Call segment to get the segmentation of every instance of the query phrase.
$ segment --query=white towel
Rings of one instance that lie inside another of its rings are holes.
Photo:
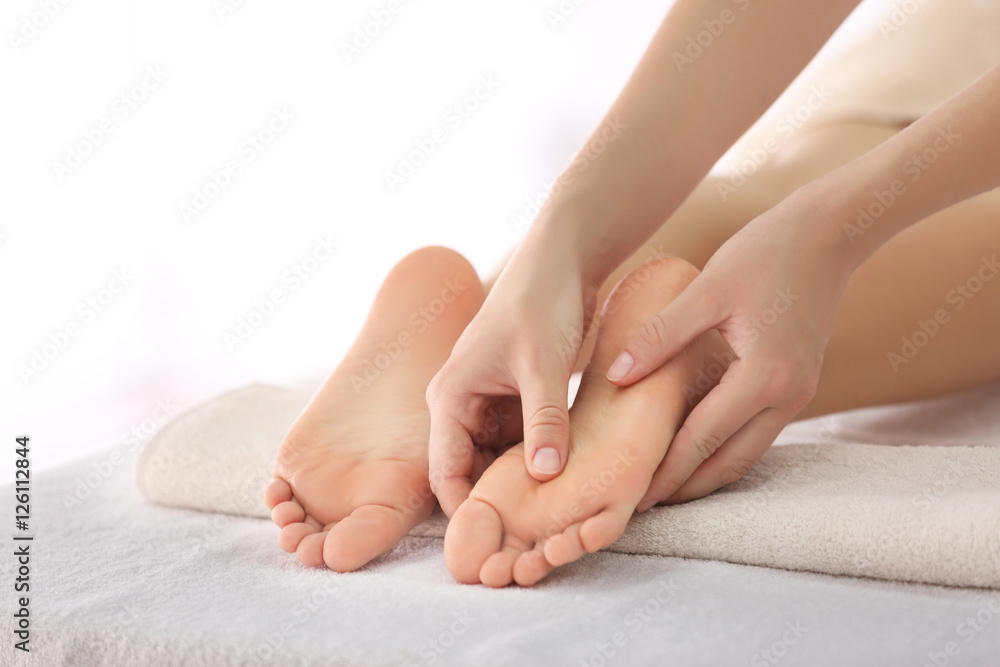
[[[744,479],[710,496],[678,506],[658,508],[635,518],[610,551],[709,559],[823,573],[949,585],[1000,588],[1000,448],[984,446],[891,446],[834,442],[773,447]],[[308,397],[298,392],[257,384],[222,395],[179,415],[148,442],[136,464],[137,487],[151,500],[169,506],[268,518],[261,491],[270,479],[270,464],[286,430],[305,405]],[[442,538],[447,521],[439,511],[411,534]]]

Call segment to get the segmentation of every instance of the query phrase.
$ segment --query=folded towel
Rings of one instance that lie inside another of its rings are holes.
[[[832,574],[949,585],[1000,588],[1000,448],[985,446],[890,446],[835,442],[773,447],[745,478],[710,496],[678,506],[657,508],[635,518],[610,551],[707,559]],[[307,395],[257,383],[218,397],[177,416],[147,443],[136,464],[136,486],[149,500],[169,506],[258,517],[270,516],[261,494],[270,477],[270,464],[286,430],[307,403]],[[418,536],[443,537],[447,519],[439,511],[411,533]]]

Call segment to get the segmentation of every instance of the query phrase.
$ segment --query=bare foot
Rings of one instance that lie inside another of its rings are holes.
[[[722,337],[714,329],[701,336],[688,349],[643,380],[627,388],[618,388],[605,379],[605,371],[632,335],[645,320],[678,294],[699,273],[693,266],[677,258],[667,258],[642,266],[620,282],[606,303],[592,359],[584,373],[579,393],[571,410],[569,458],[563,474],[548,482],[537,482],[525,472],[522,444],[508,451],[486,470],[467,499],[457,510],[448,527],[444,546],[447,566],[456,580],[502,588],[513,581],[530,587],[557,567],[611,545],[623,532],[686,413],[714,383],[734,357]]]
[[[433,247],[415,251],[400,261],[383,282],[358,339],[286,435],[273,466],[274,479],[264,493],[274,521],[281,529],[277,542],[286,552],[293,552],[308,566],[326,565],[337,572],[353,571],[388,550],[431,513],[436,502],[428,483],[428,444],[430,419],[424,396],[428,382],[447,359],[457,338],[482,304],[482,289],[473,267],[458,254],[445,248]]]

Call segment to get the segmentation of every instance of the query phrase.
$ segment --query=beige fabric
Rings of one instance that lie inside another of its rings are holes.
[[[678,507],[660,508],[633,519],[623,537],[609,550],[625,553],[691,557],[807,571],[949,585],[1000,588],[1000,447],[871,445],[829,441],[824,444],[790,445],[772,448],[746,478],[713,495]],[[178,416],[149,441],[137,461],[136,485],[150,500],[169,506],[263,517],[270,515],[261,498],[274,454],[288,427],[308,401],[305,394],[263,385],[253,385],[223,395]],[[446,521],[439,512],[411,533],[422,536],[443,537]]]

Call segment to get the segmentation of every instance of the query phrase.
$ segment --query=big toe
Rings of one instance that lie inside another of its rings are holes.
[[[497,512],[491,505],[476,498],[469,498],[459,506],[449,523],[446,532],[444,544],[445,561],[449,571],[457,581],[467,584],[479,583],[481,570],[486,561],[500,550],[504,530],[501,518]]]
[[[433,505],[414,511],[379,505],[364,505],[359,507],[329,530],[323,545],[322,559],[329,569],[339,572],[348,572],[356,570],[390,549],[416,525],[428,516]]]

